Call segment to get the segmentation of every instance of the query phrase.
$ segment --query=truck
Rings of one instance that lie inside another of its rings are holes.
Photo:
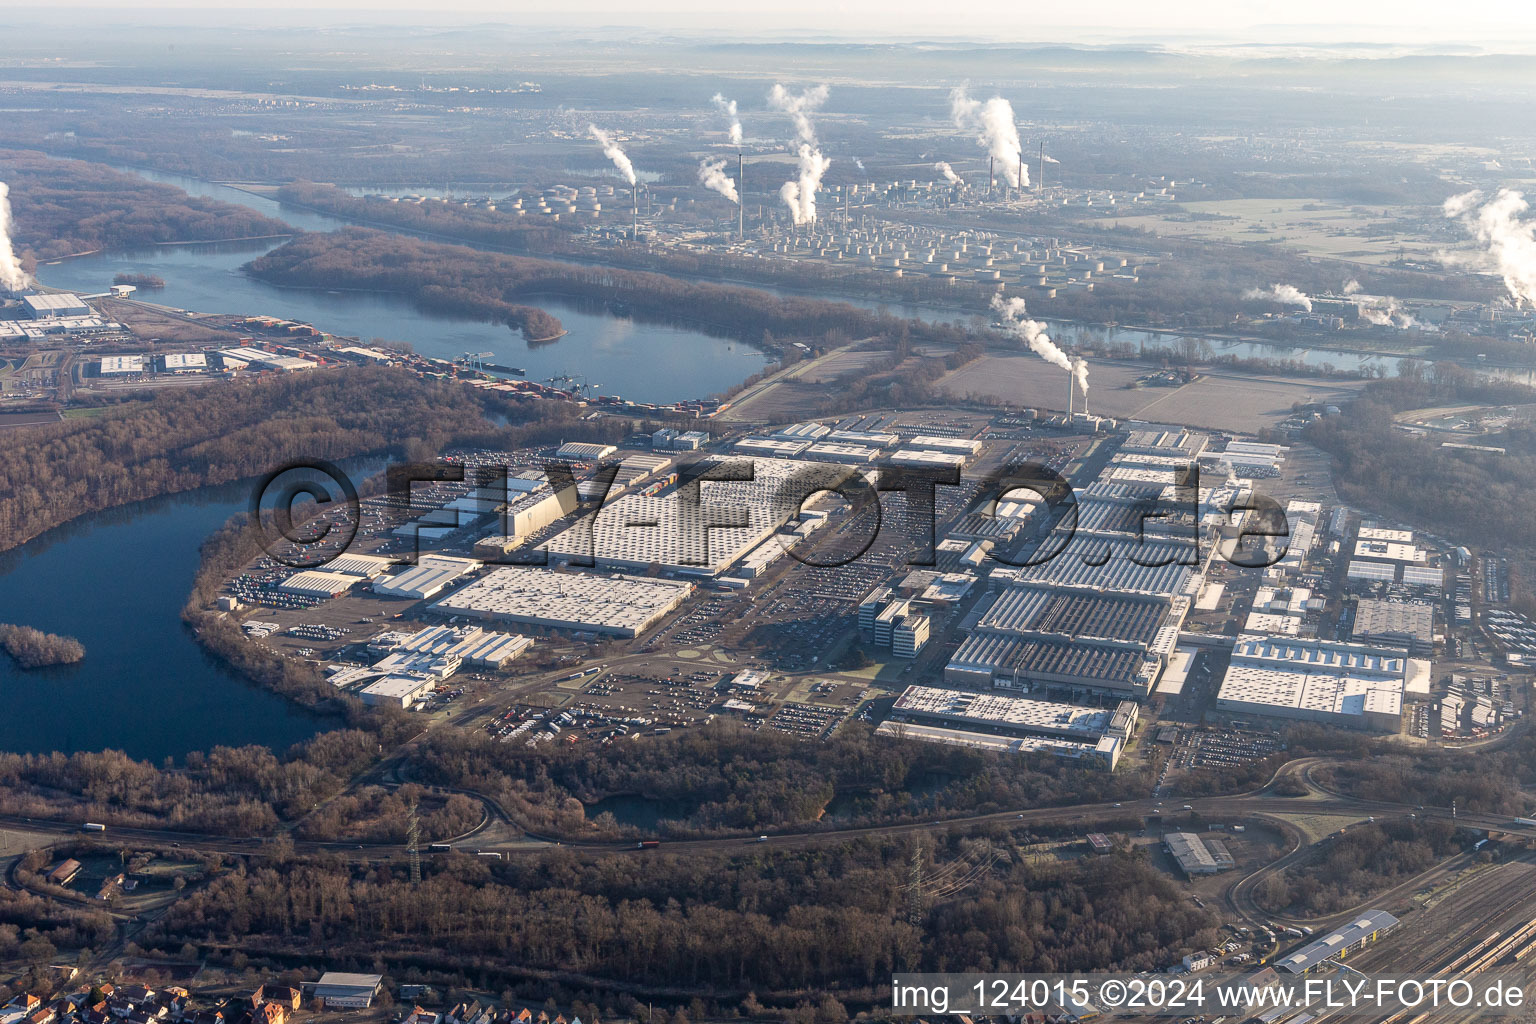
[[[658,847],[661,843],[656,840],[649,840],[647,841],[641,841],[637,842],[636,847],[638,849],[649,849]]]
[[[82,827],[82,831],[87,832],[106,832],[106,824],[91,822],[85,822]]]

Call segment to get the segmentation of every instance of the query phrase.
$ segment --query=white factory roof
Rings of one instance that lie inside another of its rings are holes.
[[[831,433],[831,428],[819,423],[811,422],[804,422],[791,425],[774,432],[773,436],[784,440],[811,441],[821,438]]]
[[[920,714],[952,720],[957,724],[1003,727],[1044,734],[1094,739],[1107,729],[1113,713],[1109,710],[1085,707],[1057,702],[923,686],[910,686],[893,705],[893,713]]]
[[[825,436],[827,441],[874,446],[881,448],[896,444],[899,439],[897,434],[871,431],[835,430]]]
[[[411,676],[387,676],[366,687],[361,691],[366,702],[369,697],[380,703],[386,702],[403,703],[435,688],[436,680]]]
[[[1393,563],[1352,560],[1348,566],[1346,575],[1348,579],[1354,579],[1372,581],[1391,582],[1395,581],[1397,568]]]
[[[100,374],[105,375],[140,373],[144,368],[144,357],[140,355],[118,355],[116,356],[102,356],[100,363]]]
[[[895,452],[889,460],[892,464],[919,467],[963,467],[967,456],[959,453],[931,450],[921,450],[904,448]]]
[[[783,458],[794,458],[805,452],[811,445],[806,441],[772,437],[751,436],[737,441],[734,446],[735,450],[755,454]]]
[[[605,505],[596,513],[542,545],[553,556],[571,560],[592,558],[598,566],[645,569],[653,565],[717,576],[772,534],[794,514],[797,498],[817,489],[806,481],[825,480],[829,490],[854,470],[828,464],[763,458],[752,463],[753,480],[700,480],[697,503],[680,501],[676,495],[629,494]],[[786,491],[784,484],[792,477],[801,483]]]
[[[982,443],[976,440],[926,435],[916,435],[904,442],[904,448],[957,453],[973,456],[981,451]]]
[[[615,446],[597,443],[575,442],[566,442],[557,449],[556,456],[563,459],[593,460],[604,458],[612,454],[617,450]]]
[[[282,591],[313,596],[330,596],[344,592],[361,581],[358,576],[320,570],[304,570],[290,576],[278,587]]]
[[[1302,639],[1244,634],[1237,638],[1228,669],[1216,697],[1221,706],[1242,705],[1258,710],[1269,708],[1306,712],[1318,717],[1375,715],[1400,716],[1409,661],[1398,652],[1362,645],[1315,639]]]
[[[1413,530],[1404,530],[1362,526],[1358,531],[1358,539],[1390,542],[1407,545],[1412,545],[1414,537]]]
[[[204,369],[208,364],[204,353],[198,352],[196,353],[179,353],[167,354],[164,358],[165,366],[168,371],[196,369]]]
[[[391,559],[378,556],[346,553],[339,556],[326,563],[323,568],[330,572],[372,578],[386,571],[395,564]]]
[[[32,315],[47,315],[51,313],[64,312],[75,313],[89,308],[79,296],[72,293],[55,293],[53,294],[31,294],[22,297],[22,303]]]
[[[1411,544],[1392,541],[1362,539],[1357,541],[1354,550],[1354,558],[1359,559],[1417,564],[1421,564],[1426,561],[1427,553],[1424,549]]]
[[[1404,565],[1402,571],[1402,584],[1409,585],[1440,588],[1444,586],[1444,569],[1439,567],[1432,567],[1409,565]]]
[[[880,449],[864,445],[830,442],[812,444],[804,453],[804,457],[819,460],[855,464],[872,462],[879,454]]]
[[[439,614],[462,614],[573,629],[584,629],[627,636],[637,635],[681,603],[693,589],[691,584],[660,579],[579,572],[562,572],[540,567],[503,567],[432,605]]]
[[[454,564],[457,560],[419,558],[417,565],[392,576],[377,578],[373,584],[373,591],[381,595],[422,599],[434,596],[450,583],[476,568],[481,563]]]

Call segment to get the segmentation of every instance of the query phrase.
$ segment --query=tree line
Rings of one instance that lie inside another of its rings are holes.
[[[90,162],[54,159],[38,152],[11,150],[0,152],[0,177],[10,185],[15,239],[28,269],[36,262],[88,251],[121,249],[160,243],[231,239],[292,233],[293,229],[283,222],[234,204],[190,195],[176,187],[152,182]]]

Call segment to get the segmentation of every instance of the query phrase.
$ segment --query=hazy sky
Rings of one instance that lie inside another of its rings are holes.
[[[390,23],[452,24],[478,20],[541,26],[643,25],[656,30],[728,35],[743,29],[788,37],[827,35],[861,38],[944,36],[1012,42],[1066,41],[1101,42],[1139,38],[1218,43],[1282,44],[1290,42],[1430,45],[1469,44],[1495,49],[1536,38],[1536,2],[1529,0],[1295,0],[1280,4],[1227,0],[1095,0],[1094,4],[1042,3],[1037,0],[971,0],[961,5],[922,0],[780,0],[769,3],[722,4],[715,0],[560,0],[451,0],[428,6],[416,0],[264,0],[259,4],[236,0],[209,12],[207,0],[155,0],[149,5],[103,3],[99,0],[0,0],[0,21],[12,15],[43,17],[66,8],[101,8],[144,24],[157,21],[157,10],[174,9],[195,23],[353,22],[364,16]]]

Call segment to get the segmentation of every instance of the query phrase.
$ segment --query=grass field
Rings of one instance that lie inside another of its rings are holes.
[[[1226,372],[1206,375],[1183,387],[1128,387],[1149,368],[1137,363],[1095,362],[1090,369],[1089,411],[1098,415],[1245,432],[1271,426],[1291,415],[1293,403],[1324,402],[1335,404],[1352,396],[1363,383],[1270,375],[1248,375]],[[939,386],[954,397],[999,400],[1018,406],[1063,412],[1066,400],[1064,375],[1031,354],[986,355],[943,378]]]
[[[1339,202],[1304,199],[1240,199],[1182,203],[1175,209],[1116,219],[1118,225],[1144,228],[1160,235],[1200,238],[1213,241],[1276,244],[1310,255],[1378,265],[1405,253],[1408,257],[1433,258],[1442,245],[1396,229],[1392,222],[1403,216],[1423,215],[1417,208],[1371,205],[1346,205]],[[1382,230],[1370,230],[1378,224]]]

